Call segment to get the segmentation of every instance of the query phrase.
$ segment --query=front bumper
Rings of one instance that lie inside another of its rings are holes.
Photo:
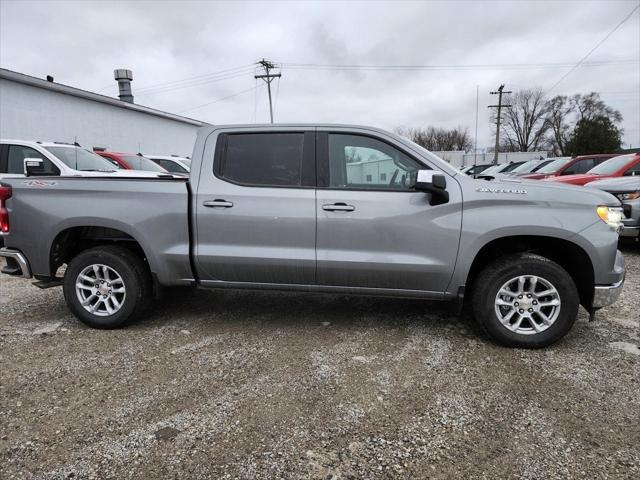
[[[596,286],[594,289],[594,295],[593,299],[592,308],[596,309],[608,306],[614,303],[619,297],[623,289],[624,279],[612,285],[602,286]]]
[[[592,305],[592,309],[596,309],[608,306],[614,303],[619,297],[623,288],[625,276],[625,265],[624,258],[621,252],[617,250],[615,261],[614,270],[619,276],[620,280],[613,284],[607,285],[596,285],[594,288],[594,293]]]
[[[23,278],[31,278],[32,276],[28,261],[24,255],[17,250],[4,247],[0,249],[0,257],[7,259],[7,266],[2,269],[2,273]]]
[[[640,199],[636,199],[622,204],[624,215],[622,222],[624,227],[620,234],[621,237],[636,237],[640,236]]]
[[[620,236],[623,237],[632,237],[632,238],[640,236],[640,226],[627,226],[625,225],[623,230],[620,232]]]

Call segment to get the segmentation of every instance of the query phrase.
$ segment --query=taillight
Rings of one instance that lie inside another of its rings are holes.
[[[12,196],[12,190],[10,186],[4,185],[0,185],[0,232],[5,233],[9,233],[9,216],[8,211],[6,207],[6,200]]]

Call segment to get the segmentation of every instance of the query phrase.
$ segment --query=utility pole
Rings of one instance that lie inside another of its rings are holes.
[[[264,68],[266,73],[262,75],[255,75],[254,78],[264,80],[267,85],[268,91],[268,95],[270,114],[270,121],[273,125],[273,112],[271,90],[270,85],[274,78],[280,78],[282,73],[272,74],[270,72],[271,70],[277,68],[275,64],[263,58],[263,59],[257,63]]]
[[[497,117],[496,140],[495,147],[493,164],[498,164],[499,143],[499,139],[501,119],[501,111],[503,107],[509,107],[512,105],[502,105],[502,98],[503,94],[509,94],[513,92],[509,91],[504,91],[505,84],[501,84],[497,91],[491,92],[489,93],[493,95],[498,95],[498,105],[490,105],[489,108],[497,108]]]
[[[477,147],[478,125],[478,121],[479,99],[479,85],[477,85],[476,92],[476,111],[475,126],[474,149],[474,156],[473,165],[477,165]]]

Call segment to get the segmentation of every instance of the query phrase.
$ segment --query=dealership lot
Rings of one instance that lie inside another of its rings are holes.
[[[417,477],[636,478],[640,475],[640,349],[640,250],[637,244],[626,243],[627,281],[620,301],[600,312],[592,324],[583,310],[575,327],[564,340],[547,349],[534,351],[504,349],[489,343],[470,320],[458,321],[448,306],[423,301],[300,294],[200,291],[173,291],[144,318],[124,330],[100,331],[85,327],[67,311],[60,289],[37,290],[26,279],[0,278],[0,478],[140,478],[181,473],[193,478],[413,478]]]

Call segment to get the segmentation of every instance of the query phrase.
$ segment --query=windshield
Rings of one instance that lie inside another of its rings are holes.
[[[546,160],[542,161],[534,167],[531,171],[532,172],[536,172],[551,162],[553,160]]]
[[[131,169],[138,170],[160,172],[164,172],[168,171],[151,160],[145,157],[138,155],[123,155],[122,157],[126,163],[130,166]]]
[[[522,164],[511,170],[512,173],[528,173],[532,171],[537,165],[540,161],[541,160],[531,160]]]
[[[489,174],[498,172],[500,169],[504,167],[504,165],[500,164],[496,165],[495,165],[488,167],[490,168],[483,169],[481,173],[485,174]]]
[[[499,170],[500,173],[504,173],[513,171],[516,168],[524,163],[525,162],[514,162],[507,165],[503,168]]]
[[[74,147],[52,146],[54,147],[43,147],[60,160],[71,169],[82,171],[98,171],[111,172],[115,171],[114,166],[109,162],[103,158],[82,148]]]
[[[593,168],[587,172],[588,174],[605,175],[609,175],[624,167],[628,163],[635,157],[635,154],[629,154],[615,157],[608,160]]]
[[[538,170],[537,169],[537,173],[551,174],[556,172],[570,161],[571,161],[571,157],[560,157],[555,159],[554,159],[549,163],[543,167]]]
[[[492,168],[492,165],[488,164],[480,164],[478,165],[473,165],[466,173],[470,175],[474,175],[479,173],[484,172],[489,168]]]

